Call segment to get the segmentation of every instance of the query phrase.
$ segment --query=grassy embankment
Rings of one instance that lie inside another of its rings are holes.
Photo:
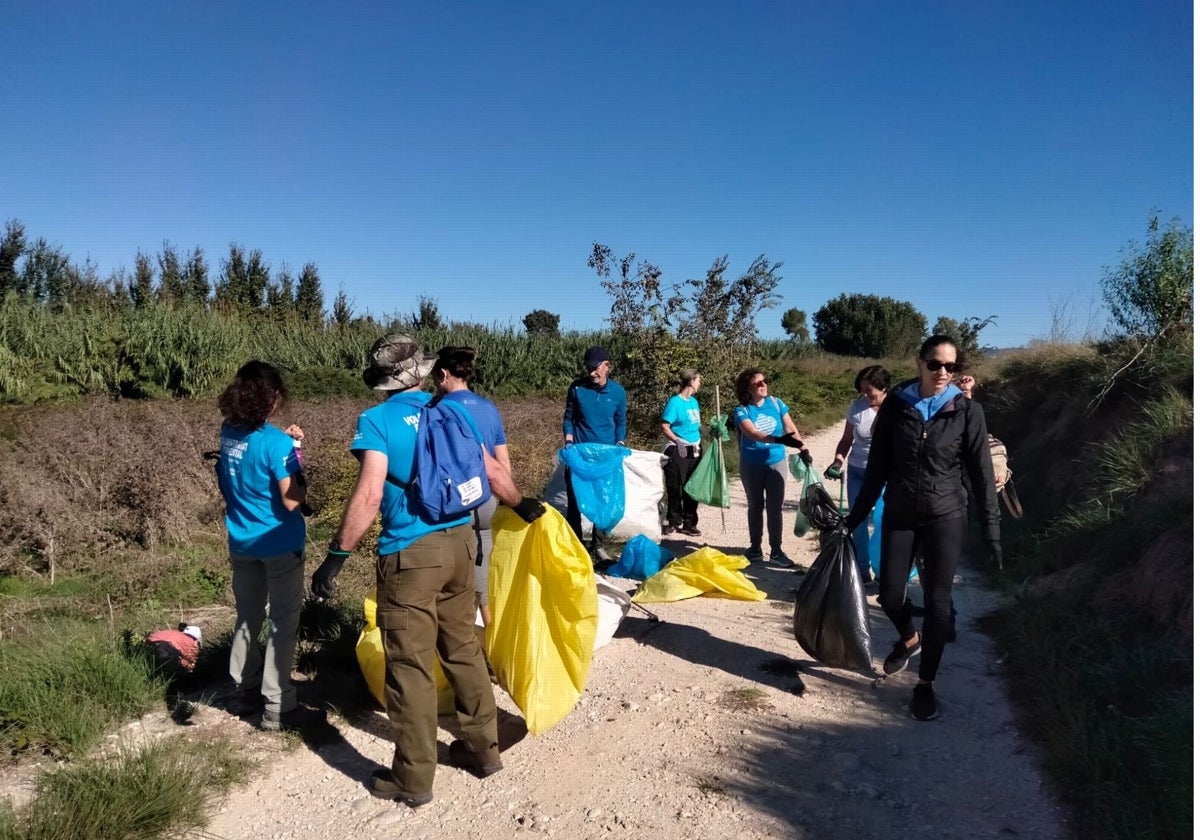
[[[1183,838],[1192,836],[1193,399],[1191,337],[1182,345],[1160,347],[1112,379],[1131,352],[1125,348],[1046,347],[1002,362],[983,393],[992,430],[1006,442],[1028,515],[1022,522],[1005,521],[1006,565],[1002,578],[1016,589],[1017,598],[992,623],[1000,645],[1008,652],[1012,694],[1060,792],[1074,807],[1080,836],[1122,838]]]

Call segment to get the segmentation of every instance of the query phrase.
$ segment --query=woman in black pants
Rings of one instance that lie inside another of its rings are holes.
[[[951,338],[937,334],[924,342],[917,359],[919,377],[892,389],[878,411],[864,483],[845,524],[851,532],[862,523],[886,485],[881,556],[880,604],[901,636],[882,666],[887,675],[901,671],[913,655],[920,654],[919,678],[909,707],[915,719],[928,721],[938,715],[933,685],[951,626],[951,590],[956,568],[965,544],[968,498],[964,476],[971,484],[985,538],[994,561],[1000,561],[999,516],[983,408],[950,382],[961,371],[958,350]],[[921,634],[917,633],[905,595],[908,577],[918,551],[924,558],[925,617]]]

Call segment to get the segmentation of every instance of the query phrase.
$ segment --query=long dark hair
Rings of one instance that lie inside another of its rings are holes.
[[[253,360],[243,365],[237,372],[234,379],[218,398],[218,406],[226,422],[232,426],[249,431],[257,429],[264,425],[276,407],[277,400],[281,403],[287,401],[287,391],[279,370],[269,363]]]
[[[751,388],[750,383],[753,378],[758,375],[766,376],[763,370],[756,368],[748,368],[739,373],[735,381],[735,392],[740,405],[750,405],[752,401]]]

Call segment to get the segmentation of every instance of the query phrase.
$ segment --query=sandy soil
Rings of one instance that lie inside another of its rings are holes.
[[[564,838],[654,837],[658,840],[709,837],[762,838],[1055,838],[1067,836],[1066,813],[1044,788],[1032,752],[1018,733],[998,669],[1002,655],[971,621],[994,605],[994,595],[980,587],[968,568],[956,590],[958,641],[947,649],[937,684],[941,716],[930,723],[915,722],[906,711],[916,667],[884,680],[822,667],[803,654],[792,634],[792,595],[798,575],[754,564],[745,572],[769,598],[755,603],[707,597],[652,607],[661,623],[632,611],[611,643],[596,653],[586,692],[571,715],[548,733],[524,738],[505,750],[505,771],[481,781],[446,764],[445,749],[457,729],[453,718],[442,718],[441,757],[432,804],[416,811],[370,797],[364,785],[372,770],[391,761],[389,726],[383,711],[351,721],[331,716],[337,734],[318,743],[300,745],[255,730],[218,708],[201,706],[193,724],[233,730],[264,763],[255,780],[229,796],[201,836],[208,838],[506,838],[529,831]],[[731,510],[700,508],[702,538],[664,541],[680,556],[705,543],[736,554],[747,547],[744,498],[735,479]],[[816,539],[791,537],[789,516],[800,488],[791,482],[784,550],[806,567],[816,555]],[[869,602],[877,668],[896,636],[871,595]],[[839,428],[812,436],[809,443],[819,465],[830,463]],[[522,726],[511,700],[497,688],[505,725],[510,741]]]

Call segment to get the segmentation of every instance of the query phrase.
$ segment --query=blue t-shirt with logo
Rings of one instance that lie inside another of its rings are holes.
[[[482,437],[482,441],[489,454],[494,456],[496,446],[508,444],[501,416],[497,408],[492,402],[468,389],[446,392],[442,399],[453,401],[463,406],[474,421]]]
[[[254,557],[268,557],[291,552],[302,552],[305,545],[305,522],[299,510],[288,511],[284,506],[277,482],[301,472],[301,467],[292,438],[270,423],[250,432],[225,423],[221,429],[221,446],[218,464],[218,483],[226,504],[226,523],[230,553]]]
[[[698,400],[694,397],[685,398],[677,394],[668,400],[662,414],[661,421],[669,425],[671,432],[689,445],[695,445],[700,443],[701,412]]]
[[[390,396],[386,401],[363,412],[359,417],[355,435],[350,447],[351,452],[372,451],[383,453],[388,458],[387,471],[392,477],[405,484],[411,483],[415,472],[416,436],[422,407],[431,400],[431,394],[419,391],[407,391]],[[472,522],[469,515],[448,522],[428,523],[409,510],[409,498],[405,489],[385,480],[380,508],[382,520],[378,551],[382,556],[403,550],[427,534]],[[478,428],[468,412],[464,412],[478,439],[483,440]]]
[[[756,429],[762,433],[777,436],[784,434],[783,416],[789,413],[787,405],[781,400],[773,396],[767,396],[761,406],[747,405],[738,405],[734,412],[735,424],[740,427],[742,421],[749,419]],[[786,452],[784,445],[758,441],[744,435],[739,435],[740,456],[742,463],[754,466],[772,465],[785,458]]]

